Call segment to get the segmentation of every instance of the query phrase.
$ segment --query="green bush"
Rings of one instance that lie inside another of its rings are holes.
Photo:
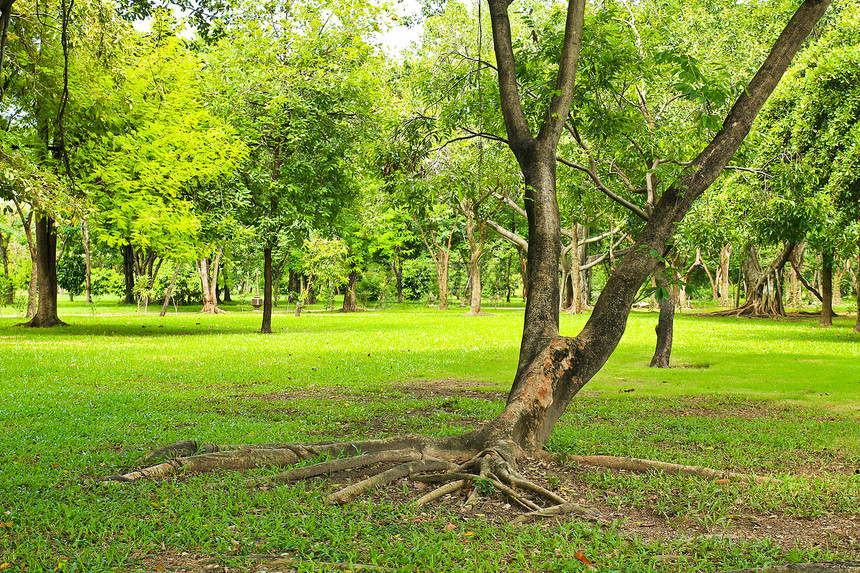
[[[123,275],[110,268],[91,268],[91,292],[92,296],[116,295],[120,297],[124,297],[125,289],[125,281]]]
[[[202,300],[202,288],[199,276],[196,270],[191,266],[186,264],[181,267],[172,295],[173,300],[176,304],[181,305],[200,304]],[[165,294],[172,278],[172,272],[168,273],[163,272],[159,274],[154,286],[154,293],[153,302],[163,303]],[[174,265],[163,265],[163,267],[171,268]]]
[[[57,265],[56,271],[57,275],[58,286],[73,296],[79,295],[83,292],[86,280],[86,263],[83,255],[75,253],[63,257]]]

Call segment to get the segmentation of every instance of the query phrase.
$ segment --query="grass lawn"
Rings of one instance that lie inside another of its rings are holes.
[[[72,326],[47,330],[21,329],[7,307],[0,319],[0,571],[293,571],[358,570],[359,563],[386,571],[585,571],[581,553],[601,571],[714,571],[794,561],[860,559],[860,338],[852,333],[853,318],[838,317],[832,329],[819,328],[815,319],[770,321],[677,315],[672,369],[649,369],[657,313],[634,312],[619,349],[563,416],[547,449],[560,453],[625,455],[777,477],[780,484],[718,483],[697,478],[612,471],[576,464],[530,464],[522,470],[568,497],[599,509],[606,518],[594,523],[572,517],[516,526],[507,523],[516,513],[498,493],[467,509],[456,495],[419,510],[409,502],[422,494],[412,481],[342,506],[325,505],[324,495],[354,476],[336,476],[268,489],[246,488],[241,474],[218,473],[123,485],[97,483],[100,478],[139,467],[141,454],[180,438],[225,443],[367,438],[408,431],[436,435],[457,433],[500,412],[516,363],[523,311],[491,308],[489,317],[466,318],[460,308],[446,313],[416,306],[348,315],[337,313],[274,314],[272,336],[256,334],[261,317],[234,303],[229,314],[205,316],[190,312],[138,315],[135,307],[63,303],[60,315]],[[562,316],[562,333],[575,335],[585,316]],[[252,474],[271,474],[278,470],[263,467]]]

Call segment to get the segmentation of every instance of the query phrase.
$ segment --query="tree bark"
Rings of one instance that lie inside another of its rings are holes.
[[[91,283],[91,254],[90,239],[87,221],[85,219],[81,224],[83,244],[85,252],[85,291],[87,304],[92,304]]]
[[[806,241],[797,244],[790,257],[791,268],[789,281],[790,291],[788,299],[790,304],[796,308],[800,309],[803,305],[802,297],[804,280],[802,273],[804,257],[804,253],[806,246]]]
[[[4,291],[0,295],[2,302],[1,304],[13,305],[14,301],[14,285],[12,285],[9,279],[9,264],[8,245],[12,234],[8,235],[0,235],[0,258],[2,258],[3,267],[3,271],[5,282]]]
[[[832,326],[833,309],[832,301],[833,295],[833,252],[830,248],[825,248],[822,254],[821,276],[822,278],[822,307],[819,322],[820,326],[824,327],[828,327]]]
[[[560,250],[559,219],[555,185],[555,157],[559,137],[569,113],[584,16],[585,0],[570,0],[556,88],[537,138],[532,136],[520,104],[506,0],[489,0],[502,108],[509,143],[524,176],[529,232],[528,298],[518,368],[504,411],[487,426],[492,436],[511,440],[527,451],[541,449],[574,395],[598,372],[614,350],[624,332],[632,303],[641,285],[657,269],[658,259],[649,253],[653,250],[666,256],[676,226],[727,165],[750,130],[753,121],[793,58],[829,4],[829,0],[806,0],[791,19],[762,66],[732,108],[717,135],[661,195],[633,247],[610,276],[583,330],[574,338],[558,335],[559,284],[557,273]]]
[[[659,314],[658,323],[655,330],[657,336],[655,352],[650,363],[650,367],[669,368],[672,348],[673,334],[673,325],[675,310],[675,303],[672,297],[672,292],[666,277],[665,263],[660,263],[655,273],[658,286],[662,288],[661,295],[659,299]]]
[[[173,292],[182,264],[178,263],[175,268],[172,278],[165,293],[163,305],[161,310],[159,314],[160,317],[165,317],[166,315]]]
[[[485,241],[485,225],[477,215],[478,205],[472,197],[466,199],[461,206],[466,218],[466,226],[469,249],[469,279],[470,284],[469,301],[470,310],[465,315],[470,316],[477,316],[481,314],[482,288],[480,269],[480,260],[484,253]]]
[[[272,333],[271,324],[272,308],[273,304],[272,295],[273,282],[272,271],[272,248],[268,246],[264,248],[264,284],[263,311],[262,322],[260,332],[266,334]]]
[[[858,237],[858,269],[857,273],[855,277],[855,293],[857,305],[857,315],[854,330],[854,332],[860,334],[860,237]]]
[[[396,281],[397,299],[398,304],[404,304],[403,289],[403,267],[402,263],[398,264],[392,262],[392,266],[395,274]]]
[[[344,299],[341,312],[357,312],[358,310],[356,291],[358,273],[357,269],[353,266],[348,277],[348,283],[344,293]]]
[[[730,277],[729,273],[730,265],[730,261],[732,250],[732,245],[729,243],[722,245],[720,252],[720,295],[719,304],[726,307],[731,306],[732,302],[730,290]]]
[[[203,313],[224,313],[217,305],[217,282],[220,265],[221,250],[216,252],[214,261],[206,257],[195,261],[195,263],[201,282],[203,303],[203,307],[200,312]]]
[[[131,244],[127,244],[122,247],[123,265],[123,271],[125,283],[125,298],[124,302],[127,304],[135,304],[134,288],[135,278],[135,265],[134,250]]]
[[[766,269],[762,269],[758,261],[758,254],[753,246],[749,247],[747,256],[742,262],[742,266],[746,288],[746,300],[743,305],[731,310],[722,312],[717,314],[728,316],[742,316],[763,317],[786,316],[783,301],[781,274],[785,264],[789,262],[790,256],[795,247],[794,243],[786,243],[782,250]]]
[[[42,327],[65,326],[64,322],[59,319],[57,312],[57,292],[56,253],[57,239],[54,229],[54,220],[47,216],[37,216],[35,227],[37,260],[38,290],[39,297],[37,310],[35,316],[21,326],[34,327]]]

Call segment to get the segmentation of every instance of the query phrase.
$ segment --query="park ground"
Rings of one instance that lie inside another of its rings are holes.
[[[860,335],[852,334],[853,318],[842,312],[831,329],[820,328],[815,317],[775,320],[716,318],[688,313],[677,315],[672,369],[649,369],[657,313],[633,312],[623,341],[604,369],[583,389],[561,421],[546,449],[561,455],[559,463],[527,461],[520,470],[565,497],[600,510],[600,519],[570,517],[512,525],[520,511],[496,491],[467,508],[455,493],[435,505],[416,508],[413,503],[423,492],[420,483],[405,481],[343,506],[326,505],[324,498],[334,487],[363,477],[360,471],[275,487],[245,487],[246,474],[217,473],[127,484],[100,484],[103,477],[140,467],[140,457],[155,447],[181,439],[223,443],[360,439],[410,432],[439,435],[461,432],[500,412],[515,368],[523,312],[515,308],[488,308],[488,316],[466,318],[461,308],[443,312],[423,307],[397,307],[348,315],[314,309],[300,317],[275,313],[273,335],[258,335],[260,315],[239,304],[228,306],[229,314],[201,315],[184,308],[163,318],[111,303],[65,303],[59,313],[71,326],[46,330],[17,328],[13,310],[4,308],[0,328],[0,569],[7,572],[200,571],[232,572],[317,571],[720,571],[786,562],[860,559]],[[593,454],[630,456],[778,478],[761,484],[610,470],[565,461],[565,456]],[[562,315],[562,334],[576,334],[586,317]],[[278,469],[260,468],[251,475],[273,475]]]

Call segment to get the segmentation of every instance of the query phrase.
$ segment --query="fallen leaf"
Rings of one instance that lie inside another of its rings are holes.
[[[454,524],[450,523],[447,523],[444,529],[446,532],[450,532],[457,528],[456,527]]]
[[[7,569],[11,567],[11,564],[7,562],[3,562],[5,563],[0,564],[0,570],[3,570]]]
[[[586,557],[584,553],[579,552],[575,552],[573,556],[584,564],[588,566],[593,566],[593,563]]]
[[[467,531],[463,533],[464,537],[466,537],[474,535],[472,531]]]

